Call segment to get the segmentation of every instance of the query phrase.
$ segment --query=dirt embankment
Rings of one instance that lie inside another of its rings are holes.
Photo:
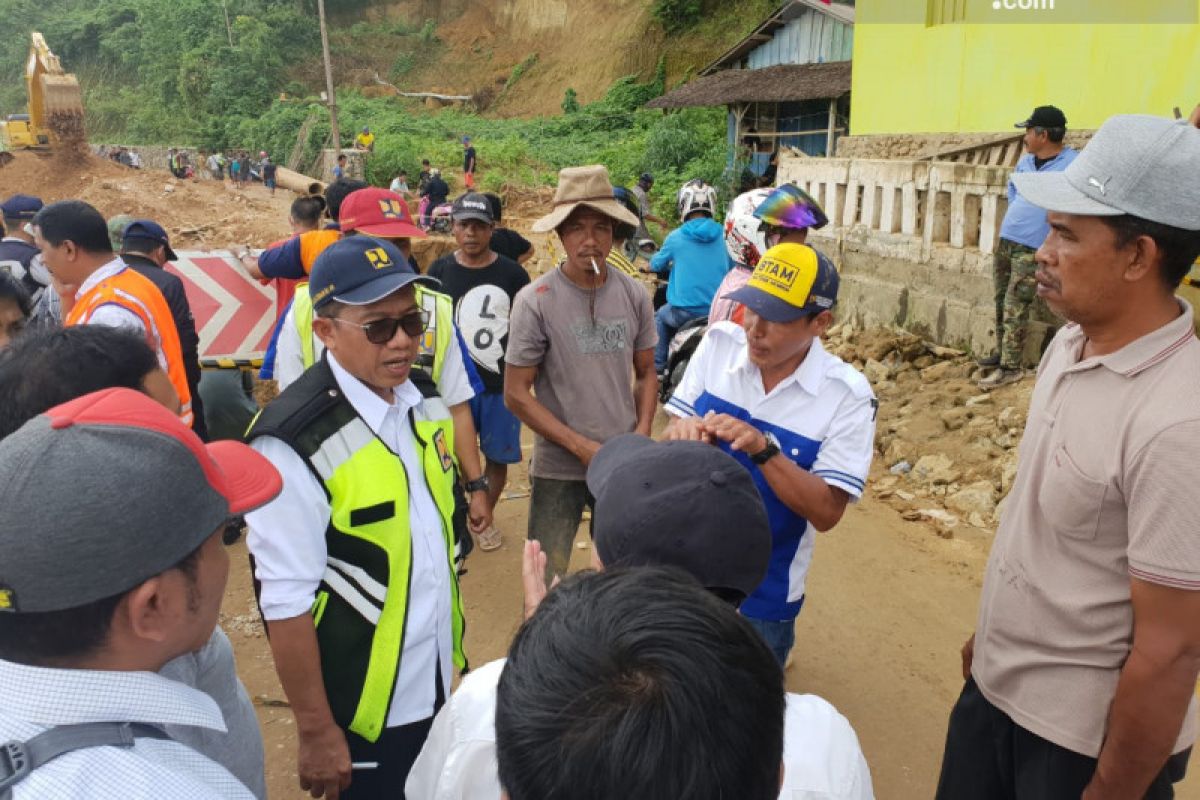
[[[1017,451],[1033,386],[1033,377],[989,393],[980,392],[976,384],[983,372],[965,354],[933,344],[911,334],[880,329],[859,331],[849,322],[831,328],[827,341],[828,348],[861,369],[872,383],[880,402],[876,436],[876,456],[870,488],[876,497],[897,510],[907,519],[924,522],[941,536],[990,534],[998,520],[998,505],[1011,486],[1016,471]]]
[[[35,194],[47,203],[65,199],[80,199],[92,204],[108,218],[120,214],[153,219],[166,228],[176,249],[215,249],[241,244],[259,247],[289,235],[288,211],[294,195],[279,190],[274,197],[260,184],[236,192],[230,184],[207,179],[177,180],[165,172],[131,169],[96,156],[74,153],[69,159],[53,153],[17,152],[14,161],[0,170],[0,197],[15,193]]]

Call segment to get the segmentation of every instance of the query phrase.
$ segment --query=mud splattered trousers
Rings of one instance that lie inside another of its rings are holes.
[[[594,500],[584,480],[565,480],[530,476],[531,492],[527,534],[527,539],[539,541],[547,558],[545,581],[548,587],[555,576],[566,578],[576,536],[585,508],[593,508]],[[592,530],[592,522],[589,521],[589,535]]]
[[[1004,239],[1000,239],[994,257],[994,279],[997,341],[1001,368],[1015,370],[1023,367],[1023,356],[1030,326],[1031,312],[1037,296],[1035,249]]]

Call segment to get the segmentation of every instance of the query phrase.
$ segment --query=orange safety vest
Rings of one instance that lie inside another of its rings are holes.
[[[162,294],[152,282],[131,268],[126,267],[116,274],[102,281],[79,298],[65,319],[65,326],[88,324],[95,311],[103,305],[115,304],[135,314],[142,322],[150,345],[167,365],[167,374],[181,401],[180,419],[190,427],[194,418],[190,393],[178,333],[168,306]]]

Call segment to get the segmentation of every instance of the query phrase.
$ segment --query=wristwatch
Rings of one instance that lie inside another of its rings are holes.
[[[762,432],[766,441],[766,445],[763,449],[756,453],[749,455],[751,462],[759,466],[763,465],[772,458],[781,452],[777,438],[772,434],[768,432]]]
[[[467,493],[472,493],[482,491],[486,492],[489,488],[489,481],[487,476],[484,475],[474,480],[465,482],[464,488]]]

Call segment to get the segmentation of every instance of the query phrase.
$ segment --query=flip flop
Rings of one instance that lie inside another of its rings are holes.
[[[502,536],[499,530],[493,525],[478,535],[478,543],[481,550],[485,552],[495,551],[502,546]]]

